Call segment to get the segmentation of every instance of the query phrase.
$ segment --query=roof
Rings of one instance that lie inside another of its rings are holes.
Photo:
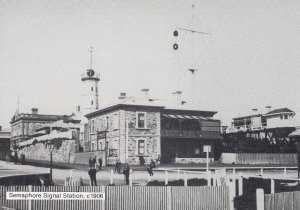
[[[29,140],[22,142],[19,143],[19,146],[25,146],[33,144],[33,142],[38,142],[49,141],[49,140],[51,141],[55,139],[73,139],[74,135],[73,136],[73,131],[61,132],[53,131],[52,133],[45,135],[29,139]]]
[[[287,108],[279,108],[281,109],[276,109],[269,112],[264,115],[271,115],[281,113],[295,113],[295,112]]]
[[[205,111],[205,109],[190,103],[186,103],[182,105],[177,105],[173,102],[160,100],[157,99],[153,100],[149,100],[145,98],[139,98],[131,96],[131,97],[124,98],[126,99],[116,101],[116,102],[106,106],[100,107],[100,109],[87,114],[85,116],[89,118],[89,117],[111,110],[119,108],[123,106],[132,106],[149,107],[168,110],[173,110],[192,111],[205,112],[209,112],[214,114],[218,112],[214,111]]]
[[[38,131],[43,129],[52,127],[53,128],[67,128],[72,129],[70,128],[75,128],[79,129],[80,127],[80,125],[72,123],[72,122],[67,123],[62,120],[57,120],[59,121],[52,122],[44,125],[39,128],[35,129]]]
[[[297,129],[291,133],[290,132],[289,137],[300,137],[300,128]]]

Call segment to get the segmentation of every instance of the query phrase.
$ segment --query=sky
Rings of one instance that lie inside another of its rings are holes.
[[[277,108],[288,107],[297,113],[296,118],[300,120],[300,1],[236,1],[232,0],[216,1],[204,1],[154,0],[148,1],[136,0],[92,1],[68,0],[54,1],[46,0],[30,1],[0,0],[0,125],[7,127],[18,106],[18,94],[20,112],[30,112],[32,107],[39,108],[39,114],[71,114],[80,103],[80,95],[82,86],[81,75],[90,65],[89,47],[93,45],[93,69],[100,74],[99,92],[100,104],[108,104],[116,100],[120,92],[125,92],[129,95],[139,95],[142,88],[150,88],[149,97],[163,99],[171,99],[174,91],[183,89],[183,98],[194,102],[208,110],[219,111],[215,117],[228,125],[232,118],[248,113],[253,107],[263,111],[267,105]],[[179,30],[179,37],[174,37],[173,32],[177,27],[209,32],[211,36],[197,35]],[[192,79],[187,69],[193,64],[198,70]],[[191,25],[192,13],[199,21]],[[178,50],[173,50],[173,43],[178,43]],[[191,4],[195,4],[195,8],[192,12]]]

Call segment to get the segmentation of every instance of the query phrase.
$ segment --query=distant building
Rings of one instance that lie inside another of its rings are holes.
[[[12,148],[17,146],[20,142],[30,139],[32,135],[33,136],[36,135],[36,129],[48,123],[63,119],[67,117],[66,115],[51,115],[39,114],[37,108],[32,108],[32,113],[16,113],[12,118],[10,123],[11,125],[11,144]]]
[[[11,133],[10,129],[2,129],[2,126],[0,126],[0,159],[2,159],[2,160],[7,158],[7,157],[10,153],[10,143]]]
[[[217,112],[200,110],[194,107],[188,107],[188,104],[181,104],[178,106],[169,106],[165,104],[159,104],[158,100],[141,99],[134,97],[127,97],[123,92],[118,101],[110,106],[103,107],[96,111],[87,114],[89,129],[89,144],[90,151],[106,151],[106,156],[108,164],[114,164],[119,158],[122,163],[139,164],[139,156],[143,156],[148,164],[151,159],[158,160],[164,163],[170,163],[174,162],[181,163],[194,163],[205,162],[205,154],[203,148],[204,145],[209,145],[211,148],[210,158],[213,162],[215,143],[221,140],[220,129],[220,120],[211,119]]]
[[[293,111],[287,108],[283,108],[271,110],[271,107],[268,106],[267,109],[264,113],[260,113],[256,110],[258,109],[253,109],[253,113],[252,114],[240,117],[233,118],[232,126],[225,132],[232,133],[243,131],[256,131],[268,129],[281,128],[289,128],[297,126],[295,124],[294,117],[296,113]]]

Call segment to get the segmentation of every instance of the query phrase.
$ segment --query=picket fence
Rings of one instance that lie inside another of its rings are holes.
[[[299,210],[300,206],[300,191],[296,191],[292,192],[287,192],[271,194],[266,194],[264,197],[264,204],[265,210]]]
[[[50,210],[54,209],[59,210],[63,210],[67,209],[78,210],[86,209],[93,210],[99,210],[103,209],[112,210],[116,209],[121,210],[129,209],[134,210],[150,210],[154,209],[159,210],[188,210],[192,209],[215,210],[229,210],[229,189],[225,186],[219,187],[213,186],[197,187],[159,186],[75,186],[53,186],[49,187],[37,186],[0,186],[0,206],[20,210]],[[104,192],[106,197],[105,200],[43,200],[33,200],[27,201],[15,200],[6,200],[5,194],[9,191],[56,192]]]

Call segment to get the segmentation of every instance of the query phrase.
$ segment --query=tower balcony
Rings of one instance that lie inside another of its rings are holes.
[[[87,72],[85,72],[81,74],[81,81],[92,80],[99,81],[100,79],[100,75],[101,74],[97,73],[90,74],[90,77]],[[88,69],[87,71],[89,71]]]

